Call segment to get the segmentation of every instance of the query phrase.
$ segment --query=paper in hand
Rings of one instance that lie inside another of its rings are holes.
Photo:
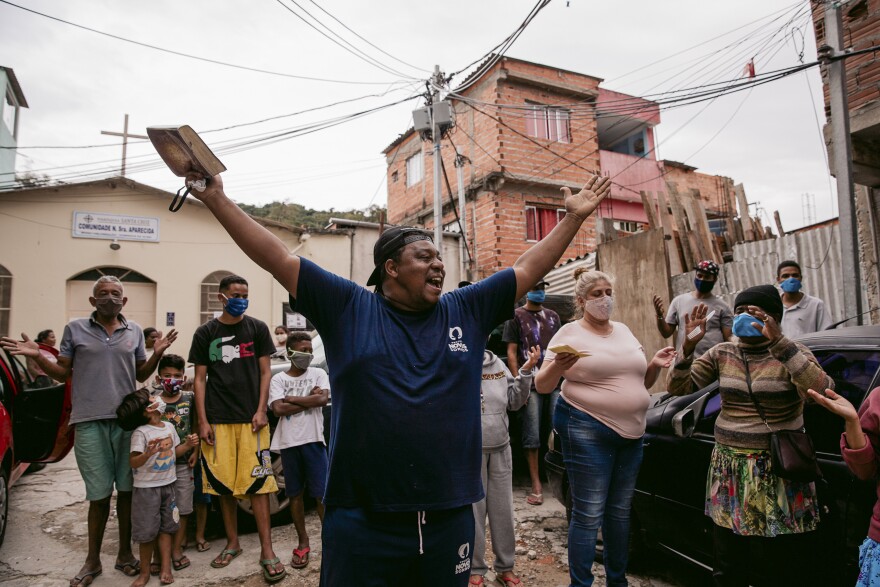
[[[574,354],[581,358],[590,356],[590,353],[585,351],[579,351],[570,346],[566,344],[549,347],[548,351],[549,350],[557,354],[561,354],[565,353],[570,354]]]

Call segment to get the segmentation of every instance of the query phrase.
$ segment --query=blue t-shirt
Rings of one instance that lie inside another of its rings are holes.
[[[483,498],[480,470],[481,454],[480,390],[483,352],[490,331],[511,314],[517,288],[514,270],[504,270],[476,284],[443,295],[435,308],[418,314],[394,309],[385,299],[302,258],[296,299],[291,296],[290,305],[314,323],[325,345],[333,397],[330,436],[330,466],[324,504],[343,507],[361,507],[377,511],[414,511],[447,509],[474,503]]]

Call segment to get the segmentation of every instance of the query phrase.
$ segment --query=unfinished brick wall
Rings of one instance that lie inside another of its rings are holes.
[[[696,189],[700,191],[700,197],[708,213],[717,215],[728,214],[728,209],[724,195],[725,183],[732,194],[734,181],[726,177],[701,173],[664,162],[665,181],[675,183],[679,194],[687,194],[690,189]]]

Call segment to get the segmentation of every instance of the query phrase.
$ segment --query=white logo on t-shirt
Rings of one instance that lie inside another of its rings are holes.
[[[462,342],[463,334],[462,327],[456,326],[449,329],[449,337],[451,341],[448,346],[452,352],[468,352],[468,348],[464,342]]]

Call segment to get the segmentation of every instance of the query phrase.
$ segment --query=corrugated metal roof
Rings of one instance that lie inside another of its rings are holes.
[[[547,294],[556,295],[565,295],[574,297],[574,293],[575,281],[573,277],[574,271],[581,267],[591,270],[596,268],[596,257],[595,253],[588,253],[586,255],[569,260],[558,266],[548,273],[545,278],[548,283],[546,290]]]

